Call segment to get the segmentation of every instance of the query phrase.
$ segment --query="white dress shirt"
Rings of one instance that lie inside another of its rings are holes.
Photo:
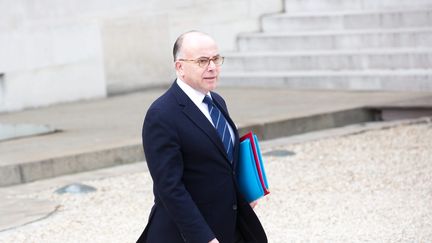
[[[203,94],[203,93],[193,88],[179,78],[177,78],[176,82],[179,86],[206,117],[213,126],[214,126],[213,122],[211,118],[207,104],[203,102],[205,95],[211,96],[210,92],[206,93],[208,94]],[[234,134],[233,130],[229,124],[228,125],[228,126],[231,137],[233,143],[234,145]]]

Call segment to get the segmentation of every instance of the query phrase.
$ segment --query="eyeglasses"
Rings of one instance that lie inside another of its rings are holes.
[[[210,61],[213,61],[214,64],[218,66],[222,65],[224,61],[224,57],[220,56],[216,56],[211,58],[206,57],[202,57],[195,59],[178,59],[178,61],[186,61],[193,62],[197,63],[200,67],[207,67],[210,63]]]

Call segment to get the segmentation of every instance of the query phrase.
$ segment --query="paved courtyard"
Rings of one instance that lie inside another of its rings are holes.
[[[429,118],[420,123],[408,125],[399,125],[386,129],[368,131],[361,133],[281,146],[267,147],[265,152],[285,150],[291,152],[283,158],[270,153],[264,157],[270,185],[271,194],[261,200],[256,210],[259,215],[268,234],[270,242],[432,242],[432,123]],[[15,194],[8,197],[54,201],[57,206],[56,211],[44,219],[22,226],[0,232],[0,242],[135,242],[145,225],[152,202],[151,178],[146,170],[95,180],[85,180],[80,182],[97,188],[96,192],[81,195],[59,194],[52,193],[59,187],[48,188],[40,192]]]

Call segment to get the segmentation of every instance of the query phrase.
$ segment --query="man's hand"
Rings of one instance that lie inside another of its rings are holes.
[[[215,238],[208,243],[219,243],[219,241]]]
[[[258,203],[258,200],[257,200],[250,202],[250,204],[251,208],[252,206],[252,209],[254,209]]]

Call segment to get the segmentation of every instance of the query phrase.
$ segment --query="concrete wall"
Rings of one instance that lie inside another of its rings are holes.
[[[96,22],[69,21],[65,19],[54,19],[50,17],[51,8],[48,3],[40,5],[34,1],[19,0],[15,1],[0,0],[1,13],[0,18],[0,71],[2,78],[0,85],[0,112],[20,110],[20,109],[47,105],[60,102],[65,102],[106,96],[106,84],[103,64],[100,29]]]
[[[283,8],[283,0],[271,0],[267,1],[259,0],[230,0],[208,1],[203,0],[185,1],[168,0],[162,1],[154,0],[146,1],[146,5],[125,16],[117,16],[108,18],[103,20],[102,34],[108,89],[110,93],[116,93],[126,91],[140,87],[154,86],[171,83],[174,76],[172,58],[172,45],[179,34],[188,30],[196,29],[210,33],[218,42],[222,52],[236,49],[236,37],[239,32],[259,31],[259,16],[268,13],[282,12]]]
[[[174,76],[171,54],[172,45],[176,37],[182,32],[193,29],[201,30],[209,33],[218,41],[222,52],[236,49],[236,35],[241,32],[259,31],[259,17],[264,14],[283,11],[283,0],[221,0],[217,1],[197,0],[77,0],[73,1],[47,0],[30,1],[26,0],[0,0],[0,7],[3,11],[0,18],[0,112],[17,110],[62,102],[106,96],[107,92],[112,94],[131,91],[142,88],[169,84]]]

